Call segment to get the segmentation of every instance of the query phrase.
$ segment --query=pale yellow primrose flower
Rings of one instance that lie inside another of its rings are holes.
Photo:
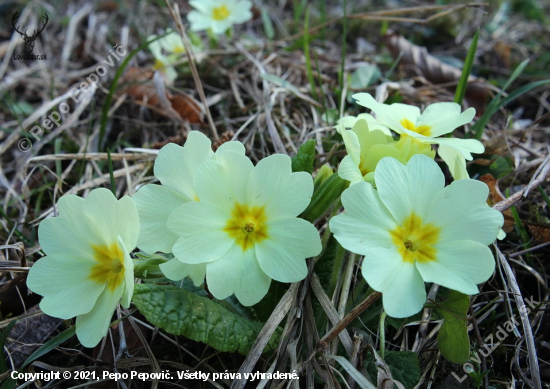
[[[368,125],[369,131],[379,130],[389,136],[392,136],[390,129],[380,123],[371,114],[363,113],[356,116],[345,116],[340,119],[335,127],[339,133],[342,133],[344,130],[353,128],[357,121],[362,119],[366,121]]]
[[[241,142],[232,141],[222,144],[215,153],[212,151],[211,142],[205,135],[197,131],[190,131],[183,147],[170,143],[166,145],[160,150],[154,165],[154,176],[158,178],[162,185],[150,184],[141,187],[133,197],[140,217],[141,229],[137,245],[142,251],[152,254],[156,252],[171,253],[178,236],[167,227],[167,222],[170,215],[176,208],[187,202],[198,201],[197,193],[194,184],[194,180],[197,168],[204,162],[212,159],[216,160],[219,152],[230,150],[242,154],[246,151]],[[201,285],[205,277],[206,265],[189,265],[174,259],[159,266],[167,277],[175,281],[180,280],[187,276],[191,278],[196,286]]]
[[[378,103],[369,93],[359,93],[352,96],[359,104],[372,110],[376,115],[376,120],[404,137],[408,136],[421,143],[432,144],[439,144],[438,154],[447,164],[454,179],[470,178],[466,169],[466,160],[472,160],[471,153],[483,153],[484,147],[482,143],[474,139],[464,139],[441,137],[443,135],[450,133],[458,127],[470,122],[475,117],[475,108],[469,108],[461,114],[461,108],[459,104],[448,102],[437,103],[430,105],[421,113],[419,107],[396,103],[389,105]]]
[[[362,182],[349,187],[342,195],[342,203],[345,209],[344,213],[331,219],[330,228],[341,245],[348,250],[365,256],[362,265],[362,274],[373,289],[382,293],[384,308],[390,316],[399,318],[408,317],[420,311],[426,299],[425,282],[433,282],[465,294],[478,294],[477,284],[484,282],[493,274],[495,263],[491,251],[487,246],[494,241],[504,221],[502,214],[487,205],[488,187],[482,182],[468,179],[455,181],[446,188],[444,176],[436,162],[423,155],[414,155],[405,166],[393,158],[387,157],[379,162],[375,172],[377,191],[370,183]]]
[[[196,9],[189,12],[187,18],[191,25],[191,31],[199,31],[211,29],[213,33],[218,35],[226,32],[232,25],[244,23],[252,18],[252,2],[247,0],[190,0],[189,4]]]
[[[255,166],[244,154],[230,150],[217,153],[217,160],[204,161],[197,169],[194,176],[194,187],[200,201],[185,203],[173,211],[168,220],[168,228],[179,237],[173,248],[174,256],[186,264],[206,264],[206,276],[209,290],[217,299],[225,299],[233,293],[244,306],[256,305],[267,293],[272,279],[282,282],[298,282],[307,276],[306,258],[319,254],[322,247],[317,229],[310,223],[297,217],[310,203],[313,190],[313,181],[310,174],[303,172],[292,173],[290,157],[278,153],[263,159]]]
[[[131,198],[126,196],[117,201],[111,191],[102,188],[91,191],[86,199],[72,195],[63,196],[58,203],[59,217],[45,219],[40,224],[38,232],[40,245],[47,256],[40,259],[30,269],[27,281],[28,287],[34,292],[44,296],[40,304],[42,311],[51,316],[66,319],[76,316],[76,333],[83,346],[94,347],[106,334],[114,312],[118,303],[127,308],[130,304],[134,286],[134,266],[129,253],[135,248],[139,231],[139,223],[138,214]]]
[[[363,181],[374,182],[374,172],[379,161],[383,158],[389,156],[395,158],[404,164],[415,154],[425,154],[433,159],[435,154],[430,145],[413,142],[411,137],[404,138],[397,142],[393,140],[388,129],[377,125],[372,116],[367,114],[361,114],[357,118],[349,117],[342,118],[336,128],[342,136],[348,155],[342,160],[338,169],[338,173],[341,178],[350,181],[352,185]],[[351,130],[344,130],[348,125],[352,126]]]
[[[155,59],[155,63],[152,69],[160,70],[165,74],[167,79],[172,83],[177,77],[177,73],[173,65],[183,58],[186,51],[182,38],[177,32],[171,31],[166,35],[150,43],[148,47]],[[191,45],[194,52],[203,50],[202,48],[192,44]],[[152,35],[146,38],[149,41],[158,37],[157,35]],[[198,63],[202,60],[202,56],[194,56]]]

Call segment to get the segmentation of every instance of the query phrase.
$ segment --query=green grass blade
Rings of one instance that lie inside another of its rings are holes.
[[[15,389],[16,387],[16,381],[10,378],[9,378],[5,380],[1,388],[2,389]]]
[[[265,34],[268,39],[271,40],[275,37],[275,32],[272,21],[269,15],[269,11],[265,5],[261,7],[261,16]]]
[[[472,128],[475,132],[475,138],[480,140],[485,126],[491,117],[500,107],[505,105],[511,102],[522,95],[528,92],[537,87],[546,85],[550,84],[550,79],[533,82],[523,86],[511,93],[505,98],[499,100],[498,103],[493,106],[490,104],[485,113],[479,121]],[[490,108],[492,113],[488,116],[486,120],[484,119]],[[483,120],[482,126],[477,124]]]
[[[113,194],[115,197],[116,199],[116,186],[114,177],[114,173],[112,161],[111,156],[110,149],[107,149],[108,165],[109,174],[110,178],[110,182],[111,190]]]
[[[48,353],[75,335],[76,328],[77,327],[73,326],[59,334],[55,337],[42,345],[41,347],[36,350],[26,359],[21,368],[23,368],[27,366],[42,356]]]
[[[550,209],[550,200],[548,196],[545,192],[543,188],[542,188],[539,184],[538,189],[540,193],[547,205],[547,208]]]
[[[527,65],[530,59],[526,59],[516,68],[499,93],[496,95],[488,106],[481,118],[472,126],[472,131],[475,135],[475,139],[480,140],[483,134],[485,127],[493,115],[504,103],[501,98],[502,94],[523,71]]]
[[[304,47],[303,47],[305,58],[306,64],[306,68],[308,80],[310,84],[312,95],[315,100],[318,100],[318,96],[315,82],[312,70],[311,59],[309,47],[309,7],[308,7],[305,14],[304,29]]]
[[[313,53],[315,54],[315,59],[317,75],[318,75],[318,80],[317,80],[320,93],[323,99],[322,102],[324,111],[322,112],[327,112],[327,99],[325,94],[323,91],[323,84],[322,75],[319,64],[317,53]]]
[[[519,235],[522,242],[523,246],[524,249],[528,249],[530,246],[530,239],[528,234],[514,205],[510,209],[512,213],[514,219],[516,230]],[[529,259],[530,257],[530,253],[526,253],[526,258]]]
[[[64,331],[49,341],[45,343],[39,348],[32,353],[25,361],[21,367],[18,371],[23,369],[42,356],[48,353],[75,335],[76,328],[74,326]],[[11,378],[7,378],[0,389],[15,389],[17,381]]]
[[[546,79],[548,80],[542,80],[533,82],[525,85],[510,93],[506,98],[502,99],[502,104],[500,105],[505,105],[511,102],[522,95],[537,87],[550,84],[550,79]]]
[[[467,55],[461,76],[461,77],[456,90],[454,100],[455,103],[462,104],[466,91],[468,84],[468,80],[470,75],[474,60],[478,42],[479,34],[479,29],[474,36]]]
[[[294,26],[299,32],[300,20],[301,22],[303,12],[307,5],[307,0],[294,0],[293,5],[294,9],[294,13],[293,17],[294,21]]]
[[[343,16],[342,20],[343,26],[342,43],[341,66],[339,77],[339,90],[337,95],[338,97],[337,103],[339,110],[344,107],[340,107],[340,102],[342,98],[342,94],[344,85],[345,69],[346,47],[347,25],[347,0],[343,0]],[[343,116],[343,112],[339,112],[339,116],[341,117]]]
[[[401,51],[388,70],[383,77],[389,80],[393,72],[399,63],[403,55],[403,51]]]
[[[8,370],[5,361],[4,354],[3,350],[4,350],[5,343],[9,334],[11,331],[12,327],[16,324],[17,320],[18,319],[14,319],[14,320],[10,322],[2,332],[0,336],[0,374],[4,373]]]
[[[321,20],[321,24],[325,24],[328,20],[327,15],[327,7],[326,0],[321,0],[320,5]],[[321,34],[321,39],[324,40],[326,39],[326,27],[323,27],[320,32]]]
[[[525,68],[528,64],[530,60],[526,59],[516,68],[502,89],[502,91],[497,95],[499,96],[519,77]]]

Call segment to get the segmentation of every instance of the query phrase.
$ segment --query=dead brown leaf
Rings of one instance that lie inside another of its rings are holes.
[[[527,229],[533,236],[534,241],[542,243],[545,243],[550,242],[550,226],[544,226],[527,224],[526,227]]]
[[[505,199],[498,186],[498,181],[490,174],[485,174],[478,179],[485,183],[489,188],[489,197],[487,201],[490,206],[492,206],[497,203]],[[504,220],[505,218],[503,229],[506,233],[510,232],[514,228],[515,222],[511,210],[512,209],[508,209],[503,212]]]
[[[191,123],[202,123],[203,113],[198,103],[192,97],[182,94],[172,94],[162,88],[157,88],[153,81],[154,72],[150,69],[134,67],[129,67],[121,82],[128,85],[121,91],[126,93],[138,104],[146,106],[162,115],[174,120],[185,121]],[[165,96],[159,95],[159,89],[164,91]]]

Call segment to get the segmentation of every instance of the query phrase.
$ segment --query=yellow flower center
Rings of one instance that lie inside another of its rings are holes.
[[[175,46],[173,50],[173,53],[178,54],[185,53],[185,47],[181,46]]]
[[[424,224],[421,218],[413,212],[410,216],[405,219],[403,223],[390,232],[391,237],[399,252],[402,257],[403,261],[413,264],[417,261],[422,263],[436,260],[437,250],[433,247],[439,240],[440,228],[432,224]]]
[[[153,69],[161,69],[165,67],[166,65],[165,63],[158,59],[155,59],[155,62],[153,66]]]
[[[370,170],[367,168],[366,163],[362,157],[361,156],[359,167],[360,171],[363,176],[368,175],[366,174],[370,173]]]
[[[230,12],[226,6],[222,4],[222,6],[214,8],[213,9],[212,14],[212,18],[217,21],[221,21],[226,19],[230,14]]]
[[[243,252],[254,246],[255,243],[259,243],[268,237],[265,212],[264,207],[250,207],[236,203],[231,215],[231,219],[227,223],[224,229],[230,237],[235,239],[236,243],[240,245],[243,251]]]
[[[124,253],[117,243],[114,243],[110,245],[91,245],[94,252],[94,258],[98,263],[92,267],[89,278],[94,281],[102,284],[106,283],[110,291],[114,291],[124,280]]]
[[[409,130],[425,136],[427,137],[431,136],[431,127],[427,125],[421,125],[417,127],[409,120],[407,119],[403,119],[400,123],[402,126]],[[406,134],[402,134],[401,136],[406,136]]]

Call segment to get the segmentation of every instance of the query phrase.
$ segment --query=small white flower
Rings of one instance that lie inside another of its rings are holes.
[[[187,17],[191,25],[191,31],[199,31],[211,29],[214,34],[222,34],[233,25],[244,23],[252,18],[251,7],[252,9],[252,2],[248,0],[190,0],[188,3],[196,9],[189,12]]]
[[[131,197],[125,196],[118,201],[109,190],[102,188],[91,191],[86,199],[72,195],[63,196],[58,203],[59,216],[42,221],[38,231],[40,245],[47,256],[37,261],[29,271],[27,286],[34,292],[44,296],[40,304],[42,311],[51,316],[66,319],[76,316],[76,333],[81,343],[87,347],[94,347],[106,335],[114,311],[119,301],[123,307],[129,307],[133,292],[134,284],[133,263],[129,253],[135,248],[139,231],[139,221],[137,211]]]
[[[312,176],[304,172],[292,173],[290,157],[281,154],[273,155],[260,161],[255,167],[244,154],[229,150],[218,153],[217,160],[210,160],[201,164],[195,172],[194,187],[200,201],[185,203],[174,210],[168,220],[168,228],[179,237],[173,248],[174,256],[186,264],[206,264],[206,277],[210,291],[217,299],[225,299],[233,293],[244,306],[256,304],[266,295],[272,279],[282,282],[298,282],[307,276],[306,258],[320,254],[321,246],[318,230],[310,223],[297,217],[310,203],[313,190]]]
[[[148,253],[162,252],[167,253],[172,253],[172,249],[178,238],[167,226],[167,222],[170,215],[176,208],[185,203],[198,200],[194,184],[194,180],[197,169],[203,162],[217,158],[217,154],[225,150],[232,150],[244,155],[245,149],[242,143],[233,141],[222,144],[215,154],[212,150],[211,142],[205,135],[197,131],[190,131],[183,147],[170,143],[166,145],[160,150],[154,165],[154,175],[163,185],[149,184],[141,187],[133,197],[140,217],[141,229],[137,245],[142,250]],[[206,269],[206,265],[188,265],[175,259],[159,266],[169,279],[180,280],[188,275],[198,287],[203,282]]]
[[[179,61],[184,57],[186,50],[181,36],[176,31],[170,31],[165,35],[154,41],[149,44],[149,49],[152,53],[155,59],[154,69],[160,70],[165,74],[167,79],[172,83],[177,77],[177,73],[173,65]],[[202,47],[191,44],[192,52],[197,52],[202,50]],[[156,35],[152,35],[147,38],[147,42],[159,37]],[[199,63],[202,58],[202,56],[196,56],[195,58]]]
[[[345,116],[340,119],[335,127],[339,133],[342,133],[344,130],[353,128],[357,121],[362,119],[366,121],[370,131],[379,130],[388,136],[392,136],[391,131],[385,126],[380,123],[370,114],[363,113],[356,116]]]
[[[349,187],[341,196],[345,212],[330,220],[330,227],[339,243],[348,250],[365,256],[362,265],[363,276],[372,288],[382,293],[384,308],[390,316],[399,318],[411,316],[420,311],[426,299],[425,282],[434,282],[465,294],[474,294],[478,292],[477,284],[485,281],[493,274],[495,263],[491,250],[486,246],[494,241],[504,221],[502,214],[487,205],[488,187],[482,182],[468,179],[455,181],[446,188],[444,176],[435,161],[423,155],[414,155],[405,166],[393,158],[387,157],[379,162],[375,172],[377,191],[370,183],[362,182]]]
[[[476,139],[464,139],[441,137],[443,135],[450,133],[456,128],[472,121],[475,115],[475,108],[469,108],[461,114],[461,108],[459,104],[448,102],[437,103],[430,105],[421,113],[419,107],[396,103],[389,105],[378,103],[369,93],[359,93],[352,96],[358,104],[371,109],[376,115],[376,120],[402,136],[409,136],[422,143],[431,144],[439,144],[438,153],[448,166],[454,179],[469,178],[466,168],[466,160],[472,160],[471,153],[481,153],[485,150],[483,144]]]

